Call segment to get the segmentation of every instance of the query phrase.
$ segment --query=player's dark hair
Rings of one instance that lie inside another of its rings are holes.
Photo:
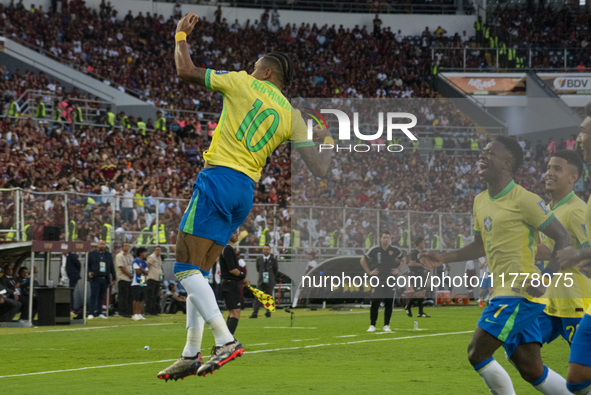
[[[141,247],[137,248],[136,252],[136,256],[138,257],[140,256],[142,252],[146,252],[148,250],[144,247]]]
[[[560,150],[552,154],[551,157],[556,157],[561,158],[566,160],[568,164],[574,166],[577,170],[578,176],[577,180],[583,174],[584,168],[584,164],[582,160],[578,154],[574,151],[568,150]]]
[[[168,284],[168,288],[171,292],[172,290],[176,284],[177,283],[172,282]]]
[[[270,245],[268,244],[266,244],[262,247],[269,247],[270,249]]]
[[[293,64],[291,58],[286,54],[282,52],[272,52],[265,55],[264,58],[266,60],[271,60],[278,66],[281,73],[279,79],[284,86],[288,86],[293,79]]]
[[[380,239],[384,234],[391,235],[391,233],[387,230],[383,230],[380,234]]]
[[[417,247],[421,244],[420,243],[424,241],[424,237],[420,236],[419,236],[415,239],[414,243],[415,247]]]
[[[506,149],[510,152],[514,159],[512,170],[512,174],[515,174],[523,164],[523,151],[520,145],[515,139],[504,136],[497,136],[494,141],[500,142]]]

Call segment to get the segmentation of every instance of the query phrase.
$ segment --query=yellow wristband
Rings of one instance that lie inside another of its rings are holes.
[[[187,36],[185,32],[179,32],[175,34],[175,42],[182,41],[186,41],[186,36]]]
[[[326,144],[334,145],[334,139],[331,137],[330,136],[326,136],[323,143]]]

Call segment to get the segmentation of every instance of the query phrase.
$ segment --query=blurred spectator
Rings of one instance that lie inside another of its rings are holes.
[[[112,256],[110,252],[106,251],[106,244],[104,240],[99,240],[97,246],[97,250],[91,251],[88,256],[88,274],[90,286],[90,312],[88,319],[97,317],[105,319],[107,318],[102,312],[102,307],[106,293],[110,286],[114,285],[117,279],[115,272]]]
[[[132,314],[132,300],[131,289],[133,259],[132,255],[129,253],[130,247],[129,242],[122,242],[122,249],[115,257],[115,266],[116,276],[118,280],[118,297],[119,315],[126,318],[131,318]]]
[[[75,311],[74,295],[74,291],[78,282],[81,278],[81,264],[78,258],[78,255],[70,252],[65,255],[65,269],[67,277],[69,282],[69,286],[71,289],[71,309]]]
[[[186,314],[186,296],[180,296],[177,290],[176,283],[172,282],[169,283],[167,292],[165,293],[165,297],[167,302],[164,313],[169,314],[176,314],[179,310]]]
[[[134,269],[131,286],[133,297],[133,313],[132,320],[138,321],[139,320],[145,319],[141,313],[144,305],[146,281],[146,276],[148,273],[148,267],[146,262],[147,252],[146,247],[139,247],[136,251],[137,255],[133,262],[133,271]]]
[[[159,311],[159,296],[161,288],[162,266],[161,246],[155,246],[152,254],[147,259],[148,273],[146,278],[147,282],[146,293],[146,315],[158,315]]]

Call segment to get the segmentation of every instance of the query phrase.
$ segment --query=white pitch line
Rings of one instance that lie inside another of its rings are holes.
[[[329,343],[313,345],[300,346],[250,351],[246,351],[245,354],[251,354],[269,352],[304,349],[328,346],[351,345],[379,341],[389,341],[441,336],[465,334],[473,333],[473,329],[469,331],[453,332],[403,337],[391,338],[370,339],[338,343]],[[175,361],[177,359],[168,359],[166,360],[150,361],[119,364],[87,367],[59,370],[10,375],[0,376],[0,378],[20,377],[25,376],[39,375],[55,373],[78,371],[105,368],[126,366],[159,363]],[[204,358],[208,358],[210,356],[204,356]]]
[[[315,327],[264,327],[264,329],[318,329]]]
[[[311,339],[297,339],[291,341],[293,342],[309,341],[315,340],[319,340],[319,338],[315,338]]]
[[[127,325],[114,325],[110,326],[90,327],[72,328],[64,329],[50,330],[46,330],[30,332],[18,333],[21,334],[25,334],[40,333],[51,332],[74,331],[84,330],[105,329],[109,328],[128,327],[133,328],[139,326],[152,326],[171,325],[178,324],[176,323],[153,323],[149,324]],[[12,334],[17,334],[16,332]]]
[[[397,333],[394,331],[390,331],[392,332],[374,332],[371,334],[375,335],[390,334]]]
[[[335,338],[346,338],[351,337],[355,337],[359,336],[354,334],[352,335],[347,335],[339,336],[335,336]]]

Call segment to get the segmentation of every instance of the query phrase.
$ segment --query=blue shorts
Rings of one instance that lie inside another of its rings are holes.
[[[573,336],[582,318],[566,318],[551,316],[543,312],[537,319],[538,325],[540,328],[543,343],[548,344],[555,340],[558,336],[562,336],[571,346]],[[514,349],[520,344],[526,343],[531,341],[526,341],[521,333],[520,333],[505,342],[505,348],[509,347],[509,344],[512,344]]]
[[[495,297],[485,309],[477,324],[481,328],[496,338],[504,342],[504,348],[510,358],[513,353],[517,345],[512,339],[519,333],[523,343],[527,343],[536,342],[542,344],[542,334],[537,319],[544,310],[545,305],[537,303],[531,302],[524,298],[514,297]]]
[[[569,363],[575,363],[587,366],[591,366],[591,315],[585,314],[583,318],[582,318],[573,338],[570,352]]]
[[[487,289],[491,287],[491,280],[490,275],[487,275],[482,278],[481,279],[480,285],[480,289]]]
[[[254,183],[251,178],[242,173],[227,167],[217,166],[204,169],[200,172],[194,184],[192,198],[183,216],[179,229],[186,233],[214,241],[218,245],[226,246],[232,235],[244,221],[253,207]]]

